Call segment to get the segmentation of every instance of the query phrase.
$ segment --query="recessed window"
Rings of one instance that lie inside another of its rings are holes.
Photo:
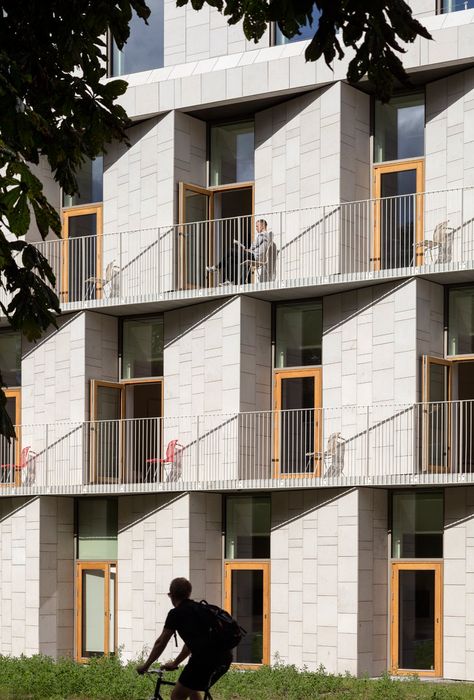
[[[227,559],[239,559],[270,558],[270,533],[271,521],[270,496],[228,496],[226,502],[225,555]]]
[[[322,302],[316,301],[276,305],[275,324],[275,367],[279,368],[320,365],[322,361]]]
[[[7,332],[0,332],[0,369],[4,386],[11,387],[21,386],[21,334],[16,332]]]
[[[214,186],[242,182],[249,182],[254,180],[254,120],[242,122],[212,126],[210,132],[210,185]]]
[[[300,41],[308,40],[312,39],[317,30],[321,13],[317,6],[314,4],[312,15],[312,26],[307,20],[306,24],[299,29],[300,34],[296,34],[290,38],[285,36],[275,21],[274,25],[275,29],[274,41],[275,45],[283,45]]]
[[[469,355],[474,354],[474,287],[463,287],[448,290],[448,355]]]
[[[118,511],[117,499],[89,498],[79,498],[77,502],[77,525],[78,547],[78,558],[82,560],[117,560]]]
[[[439,491],[421,492],[406,492],[394,493],[392,499],[392,558],[401,558],[405,559],[418,558],[443,558],[443,493]]]
[[[377,100],[375,104],[375,117],[374,162],[382,162],[419,157],[424,155],[424,132],[425,112],[424,95],[419,93],[409,95],[393,97],[388,104],[383,104]]]
[[[63,192],[63,207],[66,208],[81,205],[102,202],[103,198],[103,157],[100,156],[92,160],[87,159],[76,174],[79,192],[74,195],[68,195]]]
[[[441,0],[440,13],[448,13],[452,12],[461,11],[474,8],[474,0]]]
[[[123,321],[122,364],[122,379],[149,377],[161,377],[163,373],[163,351],[164,345],[163,316],[138,319],[128,319]]]
[[[114,41],[112,47],[111,76],[119,76],[163,67],[164,63],[164,0],[147,0],[147,4],[151,11],[147,24],[134,13],[130,25],[130,35],[122,50],[119,50]]]

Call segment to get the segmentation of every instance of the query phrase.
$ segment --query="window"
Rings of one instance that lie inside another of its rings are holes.
[[[112,48],[111,76],[119,76],[163,67],[164,63],[164,0],[148,0],[147,4],[151,11],[147,24],[134,13],[130,25],[130,35],[122,50],[118,49],[113,41]]]
[[[275,328],[275,364],[276,368],[320,365],[322,361],[322,304],[320,300],[316,301],[276,305]]]
[[[249,182],[254,180],[254,120],[242,122],[212,126],[210,132],[210,185],[214,186],[239,182]]]
[[[448,355],[467,355],[474,354],[474,287],[463,287],[448,290]]]
[[[163,376],[163,355],[164,343],[163,316],[153,318],[131,319],[123,320],[122,357],[122,379],[128,379],[146,377],[158,377]]]
[[[424,155],[424,125],[425,117],[424,94],[419,93],[395,97],[386,105],[376,100],[375,107],[375,134],[374,145],[375,149],[374,158],[375,162],[382,162],[419,157]]]
[[[266,496],[229,496],[226,501],[225,558],[230,559],[270,558],[270,498]]]
[[[419,491],[417,492],[408,492],[394,493],[392,499],[392,558],[402,559],[425,558],[443,558],[443,493],[439,491],[425,492]]]
[[[77,502],[77,529],[78,559],[85,560],[117,560],[118,513],[117,506],[117,499],[87,498],[79,498]]]
[[[318,27],[321,12],[316,5],[313,6],[312,21],[312,25],[307,20],[306,24],[299,29],[300,34],[296,34],[290,38],[285,36],[275,21],[274,25],[275,30],[274,39],[274,45],[282,45],[312,39]]]
[[[0,332],[0,369],[4,385],[8,387],[14,387],[21,386],[21,334],[16,332],[8,332]]]
[[[74,195],[67,195],[63,193],[63,207],[66,208],[91,203],[102,202],[103,198],[103,157],[100,156],[92,160],[88,158],[76,174],[78,185],[79,193]]]
[[[461,11],[474,8],[474,0],[441,0],[440,5],[440,13],[448,13],[457,11]]]

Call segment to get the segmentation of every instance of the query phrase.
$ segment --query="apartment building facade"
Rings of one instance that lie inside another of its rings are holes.
[[[196,596],[223,604],[249,632],[236,653],[236,662],[248,667],[279,661],[331,672],[376,675],[386,672],[474,680],[474,15],[471,2],[414,0],[412,9],[432,33],[434,41],[418,40],[403,57],[413,85],[382,106],[367,82],[353,88],[344,80],[348,62],[305,64],[306,32],[290,42],[273,26],[256,46],[211,9],[176,8],[173,0],[151,0],[151,26],[133,22],[130,41],[122,53],[110,45],[110,75],[125,75],[130,85],[122,100],[132,121],[129,148],[117,144],[80,172],[78,197],[63,197],[45,166],[39,168],[48,195],[63,217],[63,239],[42,241],[33,227],[28,236],[46,254],[56,274],[62,310],[58,325],[32,346],[3,324],[0,335],[0,364],[18,440],[0,445],[0,654],[70,655],[79,660],[119,652],[128,660],[152,644],[166,616],[169,579],[189,576]],[[263,230],[264,247],[252,261],[247,252]]]

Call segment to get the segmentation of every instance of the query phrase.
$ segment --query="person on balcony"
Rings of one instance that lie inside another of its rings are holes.
[[[221,272],[222,283],[229,283],[236,284],[249,282],[251,278],[252,264],[257,263],[263,263],[266,259],[268,249],[272,241],[273,234],[267,227],[267,222],[264,218],[256,221],[256,230],[257,234],[253,242],[248,247],[242,242],[234,238],[233,245],[229,247],[228,251],[216,265],[206,267],[207,272]]]

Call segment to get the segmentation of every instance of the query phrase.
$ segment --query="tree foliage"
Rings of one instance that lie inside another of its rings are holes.
[[[206,3],[224,14],[231,25],[242,21],[246,37],[257,42],[262,36],[270,22],[276,22],[285,36],[290,38],[300,33],[300,28],[308,24],[315,27],[315,33],[305,52],[306,61],[315,61],[322,57],[330,67],[336,58],[344,58],[344,46],[355,52],[349,63],[347,77],[349,82],[356,83],[367,75],[374,86],[376,95],[384,102],[390,99],[396,80],[406,84],[408,79],[399,55],[406,50],[403,45],[412,42],[419,36],[430,39],[431,35],[421,23],[413,17],[410,6],[403,0],[177,0],[177,6],[184,6],[190,1],[193,8],[198,11]],[[317,22],[313,15],[316,7],[320,16]]]
[[[120,49],[129,36],[129,24],[134,10],[145,22],[150,12],[143,0],[0,0],[0,287],[11,301],[0,306],[11,326],[35,341],[51,323],[59,311],[59,302],[51,287],[55,285],[54,275],[46,258],[32,245],[23,239],[33,218],[43,239],[51,232],[61,235],[60,216],[45,197],[42,184],[35,170],[41,159],[46,159],[57,182],[68,195],[77,192],[75,173],[85,159],[97,157],[111,141],[126,141],[127,114],[115,101],[127,88],[123,80],[106,81],[106,43],[107,29]],[[11,437],[14,432],[5,410],[5,395],[0,393],[0,433]]]

